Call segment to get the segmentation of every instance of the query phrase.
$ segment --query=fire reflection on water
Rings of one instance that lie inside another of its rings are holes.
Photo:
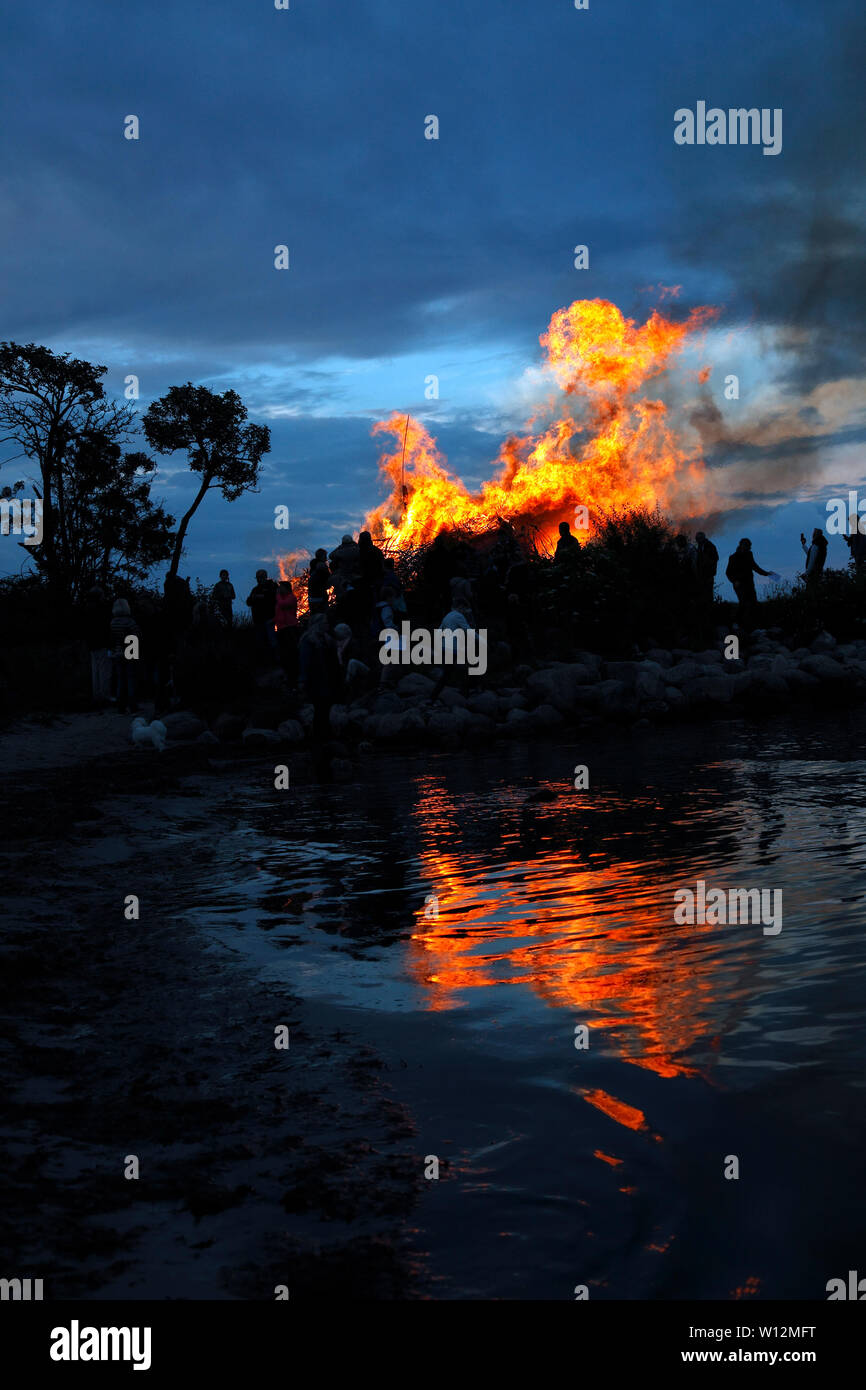
[[[711,927],[678,927],[672,922],[673,884],[661,881],[659,865],[613,859],[599,840],[583,862],[575,863],[575,853],[542,837],[533,841],[529,858],[506,817],[500,842],[502,861],[483,861],[471,846],[461,847],[456,805],[440,782],[425,777],[415,811],[425,892],[436,897],[439,912],[433,917],[420,905],[409,948],[409,971],[424,991],[428,1010],[445,1011],[459,1007],[468,991],[510,985],[527,987],[551,1007],[571,1009],[577,1022],[589,1023],[595,1039],[603,1029],[601,1047],[664,1078],[696,1074],[699,1068],[683,1054],[716,1048],[722,1012],[735,1006],[736,989],[725,975],[737,948],[710,948]],[[646,1127],[641,1111],[619,1112],[611,1116],[632,1130]],[[583,1097],[609,1114],[622,1104],[597,1092]]]

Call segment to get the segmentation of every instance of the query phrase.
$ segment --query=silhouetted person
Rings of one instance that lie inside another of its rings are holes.
[[[383,562],[382,591],[387,586],[395,591],[394,608],[398,617],[403,618],[409,616],[402,582],[397,574],[394,556],[385,556]]]
[[[518,594],[513,592],[508,595],[506,607],[506,630],[508,643],[511,647],[513,661],[519,663],[535,661],[534,645],[531,630],[527,615],[527,602]]]
[[[334,593],[337,600],[341,599],[348,585],[355,585],[360,577],[361,569],[358,543],[353,540],[352,535],[348,533],[343,535],[340,545],[333,550],[328,558],[330,563],[330,570],[333,580]]]
[[[377,647],[380,643],[381,633],[390,629],[398,633],[398,646],[402,651],[402,635],[400,627],[401,620],[397,612],[395,604],[397,596],[396,592],[390,585],[384,584],[380,598],[374,604],[374,615],[371,621],[371,635],[375,636]],[[380,683],[385,684],[397,679],[403,673],[401,667],[380,663]]]
[[[368,613],[372,611],[374,601],[378,597],[384,569],[384,557],[382,552],[373,542],[371,535],[368,531],[360,532],[358,541],[359,553],[360,577],[359,585],[364,595]]]
[[[118,712],[122,714],[133,713],[137,710],[136,694],[139,659],[126,657],[126,640],[131,634],[140,638],[140,629],[131,615],[129,604],[126,599],[118,599],[113,603],[110,627],[112,668]]]
[[[693,554],[693,560],[699,598],[708,606],[712,604],[714,597],[714,587],[719,558],[717,549],[701,530],[696,534],[696,542]]]
[[[297,679],[298,667],[298,646],[300,633],[297,610],[297,601],[290,581],[282,580],[279,585],[275,606],[275,622],[278,654],[280,661],[289,683],[293,685]]]
[[[219,571],[219,581],[212,589],[212,597],[214,604],[226,627],[232,627],[232,603],[236,596],[234,588],[229,579],[229,572],[224,569]]]
[[[456,610],[462,613],[471,625],[474,621],[473,598],[472,585],[470,580],[464,576],[458,575],[451,578],[449,582],[451,610]]]
[[[851,560],[854,564],[856,570],[859,574],[866,566],[866,534],[860,532],[859,528],[854,534],[845,536],[845,541],[849,548]]]
[[[301,682],[314,710],[312,731],[314,740],[321,742],[328,738],[330,729],[329,720],[330,708],[338,699],[341,692],[342,676],[337,658],[335,643],[328,630],[327,619],[322,613],[312,616],[299,645],[299,658]]]
[[[174,650],[180,636],[187,631],[191,623],[194,600],[187,580],[178,575],[167,574],[164,581],[164,605],[163,609],[168,633]]]
[[[361,646],[348,624],[339,622],[334,629],[335,650],[342,680],[341,698],[347,702],[351,700],[357,689],[370,675],[370,668],[361,658]]]
[[[751,549],[751,539],[745,538],[739,541],[736,551],[730,556],[726,569],[726,575],[732,584],[738,599],[738,620],[743,627],[750,628],[753,624],[757,606],[757,599],[754,581],[754,573],[769,577],[771,572],[763,570],[755,561]]]
[[[461,663],[452,659],[458,652],[457,641],[455,637],[444,638],[444,633],[469,632],[470,624],[463,613],[457,609],[451,609],[441,620],[439,627],[443,634],[443,638],[448,644],[445,650],[451,652],[452,662],[443,662],[440,676],[430,696],[431,702],[437,699],[442,689],[446,684],[455,685],[465,690],[469,684],[468,666],[465,661]]]
[[[149,684],[154,702],[155,713],[159,714],[169,709],[168,688],[171,677],[171,646],[164,611],[149,595],[145,594],[136,599],[134,615],[141,631],[141,671]]]
[[[256,572],[256,584],[246,600],[247,605],[250,609],[258,653],[268,661],[276,651],[276,643],[274,617],[277,589],[276,582],[268,577],[266,570],[261,569]]]
[[[344,588],[341,596],[335,604],[334,615],[337,622],[347,624],[356,636],[366,636],[366,625],[367,615],[364,594],[358,586],[348,582]]]
[[[805,577],[807,588],[812,589],[818,586],[824,570],[828,546],[828,542],[821,528],[815,528],[812,533],[811,544],[807,545],[805,535],[801,533],[800,540],[806,554]]]
[[[558,562],[569,561],[573,559],[580,553],[581,547],[577,538],[571,533],[569,523],[564,521],[559,524],[559,538],[556,545],[554,558]]]
[[[81,622],[82,634],[90,655],[92,700],[98,707],[111,699],[111,680],[112,672],[110,648],[110,630],[111,608],[101,588],[95,585],[86,594],[81,610]]]
[[[327,561],[327,553],[322,547],[316,551],[310,566],[308,578],[308,603],[310,615],[326,614],[328,602],[328,591],[332,586],[333,581]]]

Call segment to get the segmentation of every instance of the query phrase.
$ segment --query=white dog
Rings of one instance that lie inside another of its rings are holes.
[[[135,746],[143,748],[149,745],[158,751],[162,751],[165,745],[167,734],[166,726],[159,720],[154,720],[148,725],[145,719],[140,716],[133,720],[131,731],[131,738]]]

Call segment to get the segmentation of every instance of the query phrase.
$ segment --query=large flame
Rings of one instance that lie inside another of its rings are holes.
[[[696,440],[691,444],[677,437],[668,420],[665,402],[640,395],[646,384],[664,372],[686,341],[717,312],[709,307],[695,308],[684,322],[674,322],[655,310],[641,327],[607,300],[579,300],[556,312],[540,342],[546,353],[546,369],[556,387],[548,409],[549,423],[539,432],[507,439],[500,450],[497,474],[474,495],[450,473],[434,439],[419,421],[396,413],[373,426],[373,435],[392,436],[396,446],[380,458],[380,469],[392,486],[388,501],[368,514],[364,525],[392,547],[429,543],[441,530],[462,527],[475,532],[496,525],[500,519],[533,524],[542,538],[552,538],[561,519],[585,525],[590,533],[604,513],[627,508],[660,506],[681,516],[703,511],[704,464]]]

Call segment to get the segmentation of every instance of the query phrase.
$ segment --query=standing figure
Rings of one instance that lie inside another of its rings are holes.
[[[738,599],[738,621],[745,630],[753,626],[757,608],[757,599],[754,580],[754,573],[771,578],[771,572],[763,570],[756,562],[752,553],[750,539],[744,538],[739,541],[736,551],[730,556],[726,569],[726,575],[732,584]]]
[[[811,590],[817,588],[824,570],[828,546],[828,542],[821,528],[815,528],[812,533],[811,544],[807,544],[804,533],[800,535],[801,544],[806,555],[805,577],[807,588]]]
[[[276,582],[268,577],[266,570],[261,569],[256,572],[256,584],[246,600],[247,605],[250,609],[258,654],[268,660],[274,655],[276,648],[275,626],[274,619],[277,589]]]
[[[230,581],[228,570],[222,569],[219,573],[219,581],[212,589],[212,599],[217,611],[226,627],[232,627],[232,603],[236,596],[234,588]]]

